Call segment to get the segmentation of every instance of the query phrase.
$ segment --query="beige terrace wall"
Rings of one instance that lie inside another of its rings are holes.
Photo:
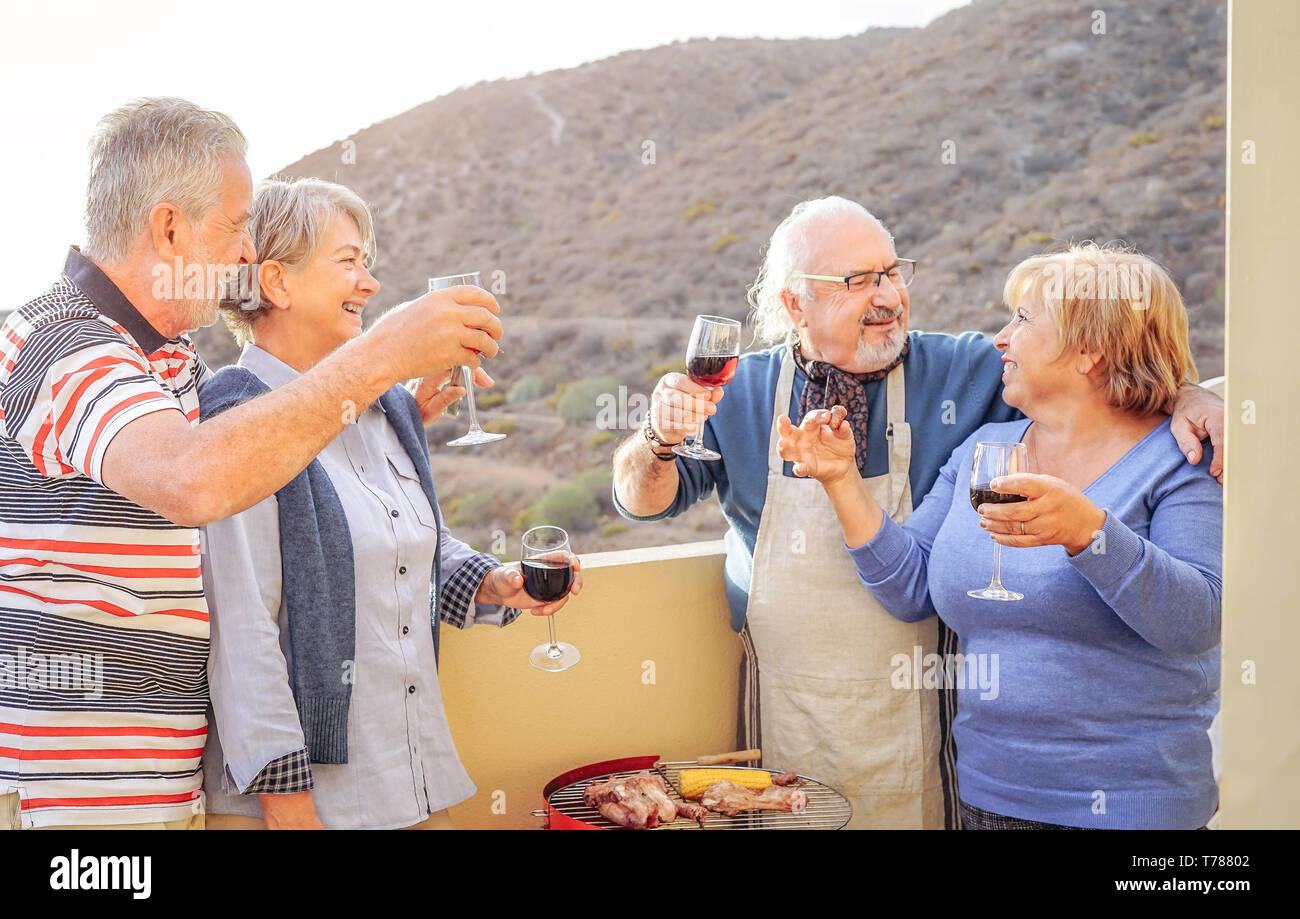
[[[1300,665],[1296,664],[1300,649],[1300,495],[1295,488],[1300,412],[1297,403],[1300,325],[1296,278],[1300,204],[1300,55],[1300,4],[1289,0],[1235,0],[1230,10],[1229,63],[1226,326],[1227,480],[1225,491],[1225,537],[1221,811],[1223,828],[1300,828]]]
[[[649,754],[677,760],[732,750],[735,738],[741,642],[730,627],[722,577],[723,547],[719,541],[583,556],[584,590],[556,618],[557,638],[575,644],[583,656],[576,668],[560,673],[542,673],[528,664],[529,651],[548,637],[544,620],[529,616],[504,629],[477,627],[464,632],[444,628],[440,672],[451,729],[461,758],[479,790],[473,798],[451,810],[457,828],[538,828],[542,823],[529,812],[541,806],[542,787],[555,776],[576,767],[613,758]],[[493,805],[504,798],[504,813],[494,813]],[[653,662],[653,683],[648,682],[648,662]]]

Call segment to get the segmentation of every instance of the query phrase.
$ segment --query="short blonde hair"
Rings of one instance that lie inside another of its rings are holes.
[[[1069,246],[1065,251],[1034,256],[1020,263],[1009,274],[1004,289],[1004,300],[1013,313],[1026,298],[1042,304],[1057,326],[1061,353],[1075,349],[1103,354],[1104,395],[1109,404],[1135,412],[1158,412],[1167,409],[1183,381],[1199,379],[1188,343],[1188,318],[1182,297],[1166,270],[1152,259],[1133,250],[1088,242]]]
[[[272,178],[260,182],[256,188],[248,227],[259,262],[278,261],[290,268],[299,268],[311,260],[320,244],[329,221],[336,216],[349,216],[355,221],[367,256],[373,263],[375,255],[375,241],[372,217],[365,201],[345,186],[313,178],[288,179]],[[267,314],[271,308],[263,296],[259,286],[254,285],[256,297],[245,304],[222,304],[221,311],[223,320],[241,346],[251,341],[251,326],[257,318]]]

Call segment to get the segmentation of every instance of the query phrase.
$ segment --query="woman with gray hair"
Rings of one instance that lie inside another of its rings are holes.
[[[203,575],[213,621],[209,668],[213,723],[204,759],[209,828],[449,828],[446,810],[476,791],[455,752],[441,700],[437,666],[439,620],[462,629],[476,623],[509,624],[524,607],[546,616],[568,601],[540,604],[524,591],[521,571],[454,539],[441,521],[417,397],[399,385],[354,418],[303,473],[261,504],[203,530]],[[249,228],[261,258],[253,308],[223,307],[223,317],[244,348],[237,366],[220,370],[199,394],[204,418],[291,381],[362,330],[362,313],[380,285],[368,268],[375,249],[371,217],[361,198],[342,186],[313,179],[263,182],[256,191]],[[464,393],[458,386],[439,393],[432,382],[424,387],[427,418]],[[477,383],[492,384],[480,368]]]

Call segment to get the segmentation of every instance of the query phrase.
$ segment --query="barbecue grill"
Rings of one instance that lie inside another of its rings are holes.
[[[696,767],[698,762],[661,762],[657,754],[604,761],[577,768],[555,777],[544,787],[545,808],[532,811],[533,816],[545,819],[544,827],[550,829],[625,829],[605,818],[596,808],[584,804],[583,791],[589,783],[631,776],[646,770],[657,772],[664,778],[671,798],[681,802],[679,775],[682,769]],[[843,795],[828,786],[801,775],[804,784],[800,787],[808,796],[808,808],[801,813],[770,811],[746,811],[731,817],[709,812],[703,830],[840,829],[852,818],[852,805]],[[661,830],[698,830],[702,828],[693,820],[680,818],[655,828]],[[775,770],[766,770],[775,775],[782,774]],[[710,766],[709,768],[741,768]]]

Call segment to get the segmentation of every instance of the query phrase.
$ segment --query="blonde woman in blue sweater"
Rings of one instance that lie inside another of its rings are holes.
[[[1219,705],[1222,499],[1219,483],[1187,462],[1169,431],[1165,411],[1180,383],[1196,374],[1187,343],[1187,311],[1167,272],[1143,255],[1088,244],[1028,259],[1010,272],[1004,295],[1013,316],[994,340],[1004,359],[1004,399],[1029,419],[982,426],[954,451],[923,503],[901,527],[883,514],[855,474],[853,436],[838,410],[811,412],[798,427],[781,418],[781,454],[801,474],[820,480],[834,506],[862,583],[893,616],[913,622],[937,613],[961,638],[963,661],[955,675],[960,703],[954,727],[963,824],[974,829],[1107,828],[1200,829],[1218,808],[1208,731]],[[1025,443],[1030,470],[993,482],[996,491],[1027,496],[1024,502],[971,507],[969,488],[973,452],[980,441]],[[1002,582],[1025,595],[1019,602],[992,602],[967,596],[988,578],[992,538],[1002,545]]]

